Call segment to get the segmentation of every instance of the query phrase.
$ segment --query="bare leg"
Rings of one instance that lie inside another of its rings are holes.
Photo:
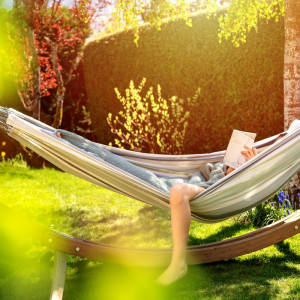
[[[190,224],[191,220],[191,214],[189,201],[205,189],[195,185],[188,184],[184,184],[180,183],[173,186],[170,192],[171,221],[172,228],[173,248],[172,259],[170,264],[166,271],[157,279],[157,282],[161,284],[166,285],[170,284],[174,282],[185,275],[187,271],[187,266],[185,256]]]

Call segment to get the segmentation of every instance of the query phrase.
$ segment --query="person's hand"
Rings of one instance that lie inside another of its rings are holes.
[[[57,137],[61,138],[61,136],[60,132],[56,132]]]
[[[246,146],[243,147],[248,151],[241,151],[242,156],[244,157],[246,162],[252,158],[257,155],[257,151],[256,149],[252,147],[253,148],[250,148]]]
[[[246,162],[252,158],[257,155],[257,151],[254,147],[250,148],[246,146],[243,147],[248,151],[241,151],[242,156],[244,157]],[[225,173],[225,175],[227,175],[231,173],[231,172],[235,170],[234,168],[230,167],[228,167]]]

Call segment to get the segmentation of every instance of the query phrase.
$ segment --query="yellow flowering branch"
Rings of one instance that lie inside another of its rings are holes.
[[[162,97],[160,85],[157,85],[157,91],[156,96],[151,86],[144,96],[141,96],[142,90],[145,87],[146,81],[144,77],[138,87],[136,88],[132,80],[130,81],[129,88],[125,90],[125,96],[122,96],[118,89],[115,87],[116,96],[124,108],[113,118],[112,113],[108,113],[107,120],[112,132],[118,137],[114,140],[116,146],[123,148],[127,145],[131,150],[155,153],[174,154],[179,154],[184,153],[184,139],[188,124],[188,120],[190,113],[188,109],[194,105],[198,98],[200,93],[200,89],[198,89],[193,97],[184,100],[174,96],[167,100]]]

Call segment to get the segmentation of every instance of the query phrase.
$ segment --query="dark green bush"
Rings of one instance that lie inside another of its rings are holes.
[[[252,209],[235,217],[236,221],[240,223],[247,224],[251,224],[255,227],[258,228],[266,226],[283,218],[293,213],[297,210],[297,203],[299,203],[300,198],[300,194],[297,195],[296,199],[290,199],[289,194],[285,194],[282,190],[273,196],[273,197]]]
[[[259,24],[257,32],[253,31],[249,33],[246,44],[236,49],[230,41],[219,44],[217,35],[218,31],[218,22],[216,18],[207,19],[205,14],[199,14],[193,17],[193,27],[188,27],[183,21],[177,20],[163,25],[161,32],[149,26],[141,27],[138,48],[134,43],[133,31],[124,31],[89,43],[86,47],[84,55],[84,66],[85,80],[92,120],[98,142],[107,144],[114,139],[106,120],[109,111],[115,115],[121,108],[114,91],[117,86],[121,93],[128,87],[130,80],[140,82],[144,76],[148,79],[146,88],[160,84],[165,98],[169,98],[174,95],[184,99],[192,96],[200,86],[201,94],[197,103],[192,111],[186,136],[185,145],[186,153],[196,153],[216,151],[226,148],[231,132],[234,128],[258,133],[257,139],[261,139],[277,133],[283,130],[283,71],[284,31],[283,22],[276,23],[272,21]]]

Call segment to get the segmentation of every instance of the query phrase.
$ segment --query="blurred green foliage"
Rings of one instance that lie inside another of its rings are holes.
[[[227,9],[224,13],[220,15],[218,19],[220,27],[218,35],[220,42],[223,40],[231,40],[235,46],[239,47],[242,44],[246,42],[247,33],[252,29],[256,29],[259,19],[263,19],[267,20],[274,19],[278,22],[280,18],[284,16],[285,12],[284,5],[284,0],[263,0],[259,1],[245,0],[219,1],[214,0],[198,1],[176,0],[151,0],[147,1],[135,0],[117,0],[114,11],[116,18],[126,29],[133,28],[135,40],[136,44],[139,38],[139,25],[141,20],[150,24],[160,30],[163,22],[167,22],[179,18],[183,19],[188,26],[192,26],[192,20],[189,13],[196,10],[205,10],[209,18],[212,15],[216,16],[219,9],[226,7]]]
[[[108,113],[116,114],[123,108],[115,96],[114,87],[124,92],[130,81],[140,82],[144,76],[148,79],[145,88],[159,84],[163,87],[162,97],[169,98],[175,95],[183,99],[190,97],[200,86],[201,94],[191,112],[190,120],[184,144],[186,153],[198,153],[216,151],[226,148],[231,133],[234,128],[257,133],[258,140],[275,134],[283,130],[283,67],[284,41],[284,25],[282,21],[271,20],[267,22],[263,20],[257,25],[257,33],[254,29],[247,34],[247,43],[237,48],[228,40],[220,44],[218,36],[219,26],[218,17],[225,12],[221,10],[216,17],[207,18],[206,13],[199,13],[192,17],[193,27],[188,27],[182,19],[162,24],[160,32],[148,25],[140,27],[139,47],[133,43],[134,31],[130,30],[120,32],[89,43],[85,48],[84,59],[84,73],[91,117],[98,142],[109,144],[114,138],[106,121]]]
[[[17,26],[14,21],[13,15],[11,10],[6,9],[0,7],[0,71],[0,106],[7,106],[16,108],[20,107],[20,105],[15,85],[13,79],[14,74],[20,75],[23,70],[22,57],[23,55],[14,38],[16,36],[10,36],[9,33],[15,33],[17,30]]]
[[[156,29],[161,30],[161,28],[163,21],[166,22],[173,20],[178,17],[184,20],[188,26],[192,26],[192,22],[188,12],[189,4],[186,0],[152,0],[148,1],[138,0],[117,0],[115,6],[113,15],[114,14],[118,23],[122,24],[126,29],[133,28],[134,36],[134,41],[138,46],[139,34],[139,28],[140,20],[142,19],[146,22],[148,22],[156,28]]]
[[[5,56],[4,54],[8,51],[7,46],[6,39],[7,41],[6,35],[5,28],[6,10],[2,9],[1,7],[2,1],[0,1],[0,71],[1,69],[0,76],[0,105],[4,105],[3,96],[6,84],[5,71]]]

